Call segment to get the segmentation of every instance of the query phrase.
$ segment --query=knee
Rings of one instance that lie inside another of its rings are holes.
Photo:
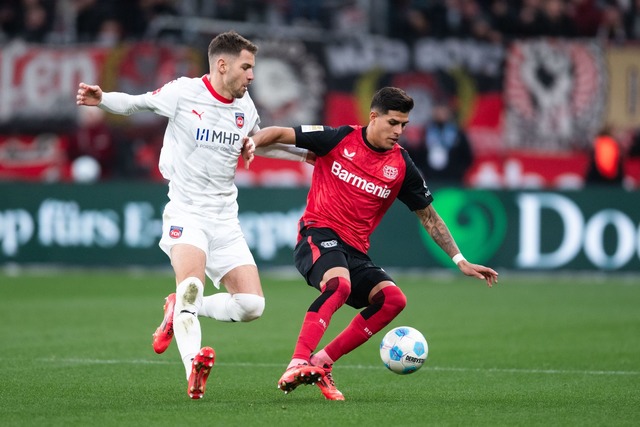
[[[395,313],[397,315],[406,307],[407,301],[406,297],[400,288],[396,286],[387,286],[381,290],[384,296],[383,306],[388,310]]]
[[[349,279],[342,277],[334,277],[326,282],[324,293],[336,295],[338,299],[344,303],[348,298],[351,292],[351,283]]]
[[[240,293],[233,295],[233,299],[236,301],[238,308],[237,312],[238,314],[238,320],[242,322],[248,322],[259,318],[263,313],[265,306],[265,298],[254,294],[244,294]]]

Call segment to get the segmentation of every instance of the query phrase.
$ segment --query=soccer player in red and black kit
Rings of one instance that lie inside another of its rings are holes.
[[[390,276],[367,256],[371,234],[396,197],[416,213],[424,228],[434,240],[454,261],[463,274],[484,280],[490,288],[497,280],[498,273],[490,268],[465,261],[446,224],[432,206],[433,198],[418,170],[405,150],[397,143],[407,123],[414,104],[412,98],[399,88],[385,87],[376,92],[372,100],[368,125],[332,128],[324,126],[270,127],[262,129],[252,137],[256,148],[278,142],[293,144],[316,154],[314,172],[305,210],[300,221],[298,241],[295,250],[295,265],[310,286],[317,288],[322,293],[310,306],[305,316],[290,364],[277,384],[286,394],[302,384],[316,384],[328,400],[344,400],[344,396],[336,387],[331,373],[334,362],[364,343],[391,322],[406,306],[406,297]],[[345,303],[361,311],[341,333],[317,353],[313,354],[331,320],[332,315]]]

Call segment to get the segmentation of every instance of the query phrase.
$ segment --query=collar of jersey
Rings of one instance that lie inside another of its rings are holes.
[[[203,75],[202,79],[205,85],[214,98],[221,102],[225,104],[231,104],[233,101],[233,99],[228,99],[219,94],[213,87],[208,77],[208,75]]]
[[[367,139],[366,135],[366,131],[367,127],[365,125],[361,130],[362,134],[362,138],[366,146],[375,152],[384,153],[391,151],[391,149],[389,149],[379,148],[372,145]]]

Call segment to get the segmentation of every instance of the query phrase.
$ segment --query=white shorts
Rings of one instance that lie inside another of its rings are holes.
[[[237,218],[223,219],[224,220],[206,218],[181,211],[170,203],[165,208],[163,215],[163,231],[159,246],[171,259],[171,249],[174,244],[187,244],[197,247],[206,253],[205,273],[213,282],[216,288],[220,289],[220,281],[223,276],[236,267],[244,265],[256,265],[244,236]]]

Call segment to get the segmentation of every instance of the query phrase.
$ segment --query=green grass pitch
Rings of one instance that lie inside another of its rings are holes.
[[[248,324],[229,324],[201,318],[204,345],[212,345],[218,354],[204,399],[194,402],[186,395],[186,382],[175,342],[163,355],[156,355],[151,348],[151,335],[162,318],[163,297],[171,291],[174,279],[166,273],[144,273],[91,271],[0,275],[0,426],[340,426],[352,425],[409,426],[438,425],[463,426],[640,426],[640,284],[636,278],[549,276],[539,278],[502,274],[498,285],[490,290],[480,281],[456,275],[394,275],[410,300],[404,312],[388,327],[356,351],[342,358],[333,370],[337,384],[347,399],[343,402],[326,401],[314,386],[304,386],[285,396],[275,385],[289,360],[305,309],[317,294],[297,277],[262,273],[267,305],[263,318]],[[405,324],[421,330],[429,342],[429,356],[422,370],[407,376],[394,375],[380,363],[378,347],[384,331]],[[335,316],[326,337],[334,336],[357,312],[344,306]],[[208,283],[207,294],[214,290]]]

